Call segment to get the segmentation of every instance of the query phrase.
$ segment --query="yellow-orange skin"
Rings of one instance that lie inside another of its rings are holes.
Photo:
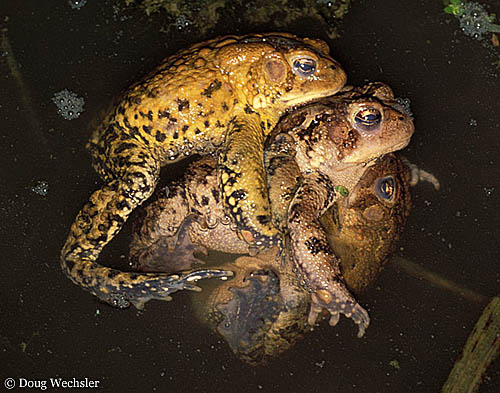
[[[98,265],[96,261],[101,250],[120,230],[132,211],[150,196],[156,187],[161,166],[196,153],[206,154],[218,152],[219,182],[225,206],[238,225],[238,230],[246,240],[262,247],[279,241],[279,232],[271,223],[263,160],[263,140],[286,110],[296,105],[333,94],[343,87],[347,78],[340,65],[329,56],[327,46],[323,41],[297,37],[283,32],[243,36],[229,36],[197,44],[168,58],[143,80],[128,89],[91,138],[88,145],[93,157],[94,166],[106,183],[101,189],[93,193],[77,216],[61,254],[61,262],[64,272],[77,284],[108,302],[125,306],[130,302],[166,297],[172,279],[166,275],[124,273]],[[294,66],[296,60],[305,57],[315,62],[314,74],[304,77]]]

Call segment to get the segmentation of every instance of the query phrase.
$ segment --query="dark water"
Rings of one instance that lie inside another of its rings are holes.
[[[266,367],[252,368],[235,359],[226,344],[200,324],[189,311],[189,297],[181,292],[172,303],[150,302],[142,313],[133,309],[117,310],[102,304],[67,280],[59,270],[59,252],[76,212],[101,182],[92,169],[84,146],[90,132],[89,127],[106,102],[173,51],[199,39],[186,35],[170,41],[146,17],[114,12],[111,1],[90,1],[80,10],[72,10],[65,1],[1,1],[0,17],[9,16],[7,36],[24,82],[24,91],[10,71],[5,54],[0,59],[0,117],[2,121],[0,157],[2,271],[0,277],[1,309],[1,378],[44,380],[53,377],[99,379],[102,392],[126,392],[261,392],[281,391],[302,392],[438,392],[483,307],[388,267],[372,290],[359,299],[370,312],[372,323],[365,338],[359,340],[351,322],[343,318],[336,329],[322,325],[286,354]],[[334,57],[343,64],[353,85],[376,79],[389,83],[399,96],[410,97],[418,129],[405,153],[411,161],[439,177],[443,188],[437,193],[428,185],[419,186],[414,192],[414,208],[401,243],[401,255],[447,278],[487,296],[498,295],[500,279],[499,267],[500,121],[500,78],[487,48],[459,33],[456,21],[443,13],[441,0],[405,1],[356,1],[343,26],[342,37],[330,43]],[[78,120],[67,121],[57,115],[51,96],[65,87],[85,97],[85,111]],[[107,247],[101,260],[123,264],[128,242],[126,230]],[[480,392],[497,392],[500,385],[500,364],[495,362]],[[31,187],[40,179],[49,182],[49,193],[44,197],[32,192]],[[312,25],[302,24],[296,34],[327,38]],[[491,11],[500,14],[500,4],[491,1]],[[240,26],[219,33],[247,32]]]

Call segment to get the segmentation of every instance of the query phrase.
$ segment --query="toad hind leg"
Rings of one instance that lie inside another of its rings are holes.
[[[312,302],[308,320],[309,324],[313,325],[324,307],[331,314],[330,325],[335,326],[339,319],[340,313],[353,320],[358,326],[358,337],[362,337],[370,322],[368,314],[357,302],[346,287],[341,273],[338,260],[330,246],[318,218],[330,206],[335,195],[333,189],[326,179],[320,176],[313,176],[313,179],[305,179],[303,184],[298,189],[290,206],[288,218],[288,227],[290,232],[293,261],[307,288],[311,293]]]
[[[128,168],[121,178],[113,180],[91,195],[89,200],[80,211],[71,227],[69,235],[61,253],[61,266],[66,275],[76,284],[112,305],[119,307],[128,307],[131,302],[139,308],[150,299],[170,300],[168,295],[181,289],[197,290],[191,282],[203,278],[231,276],[231,272],[204,269],[197,272],[188,272],[176,275],[162,274],[142,274],[123,272],[99,265],[96,261],[103,247],[118,233],[133,210],[151,195],[156,184],[159,169],[154,160],[146,160],[143,150],[136,156],[130,154],[127,158]]]
[[[131,244],[130,256],[131,264],[135,270],[146,272],[175,272],[180,270],[191,269],[196,265],[205,264],[205,262],[194,255],[198,253],[208,256],[208,252],[207,248],[192,242],[189,232],[190,226],[197,220],[193,215],[187,217],[172,236],[168,237],[157,236],[158,239],[147,247],[143,247],[138,251],[133,247],[142,240],[136,237]]]
[[[267,189],[266,173],[264,167],[264,129],[257,116],[246,115],[237,117],[233,119],[226,134],[224,146],[218,160],[219,177],[226,208],[236,224],[239,232],[247,242],[260,248],[280,244],[280,233],[272,224],[270,206]]]
[[[134,270],[144,272],[175,272],[194,268],[193,264],[205,264],[195,256],[196,251],[207,256],[208,250],[201,245],[195,244],[191,241],[189,230],[193,222],[199,220],[199,214],[191,212],[192,202],[185,183],[175,183],[160,192],[157,199],[140,212],[141,216],[133,223],[133,236],[130,245],[130,264]]]

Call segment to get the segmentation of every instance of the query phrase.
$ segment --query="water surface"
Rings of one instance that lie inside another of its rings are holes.
[[[117,12],[112,1],[91,1],[76,11],[64,1],[2,1],[0,6],[0,18],[9,17],[3,23],[23,84],[10,71],[5,52],[1,58],[0,116],[2,121],[0,164],[2,195],[0,203],[3,268],[0,278],[2,295],[0,332],[2,347],[0,377],[35,379],[86,377],[101,381],[102,392],[148,392],[261,392],[438,392],[483,307],[388,267],[375,286],[359,300],[370,312],[372,322],[364,339],[358,339],[352,322],[343,318],[335,329],[323,324],[282,357],[265,367],[251,368],[237,360],[225,344],[191,315],[188,294],[176,294],[174,303],[149,302],[144,311],[116,310],[101,303],[63,277],[59,265],[59,253],[75,214],[100,183],[84,147],[92,125],[111,98],[157,64],[163,57],[199,38],[185,34],[171,40],[142,14]],[[329,42],[334,57],[342,63],[353,85],[376,79],[392,85],[397,95],[411,99],[417,130],[405,154],[414,163],[438,176],[443,188],[438,193],[425,183],[414,190],[414,208],[401,243],[400,255],[458,283],[487,296],[498,295],[500,285],[499,262],[500,114],[500,81],[488,49],[461,34],[456,21],[442,12],[442,1],[374,1],[356,1],[344,21],[341,38]],[[50,97],[66,88],[85,98],[85,110],[77,120],[68,121],[59,116]],[[126,229],[105,250],[100,261],[124,267],[129,235]],[[495,392],[500,384],[500,367],[497,360],[480,392]],[[328,38],[312,24],[305,23],[291,31],[299,35]],[[45,197],[32,192],[31,187],[41,180],[48,182],[49,191]],[[221,33],[246,33],[244,26],[227,26]],[[500,14],[498,4],[491,3],[491,11]]]

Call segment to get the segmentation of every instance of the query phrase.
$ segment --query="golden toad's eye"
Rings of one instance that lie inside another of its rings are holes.
[[[317,65],[315,60],[309,57],[298,57],[293,60],[293,71],[298,75],[301,77],[308,77],[314,74]]]
[[[357,112],[354,116],[354,120],[357,127],[364,131],[370,131],[376,129],[379,125],[382,119],[381,113],[378,109],[374,108],[363,108]]]
[[[380,179],[378,181],[375,188],[377,195],[382,199],[389,202],[393,200],[396,190],[396,182],[392,176],[388,176]]]

